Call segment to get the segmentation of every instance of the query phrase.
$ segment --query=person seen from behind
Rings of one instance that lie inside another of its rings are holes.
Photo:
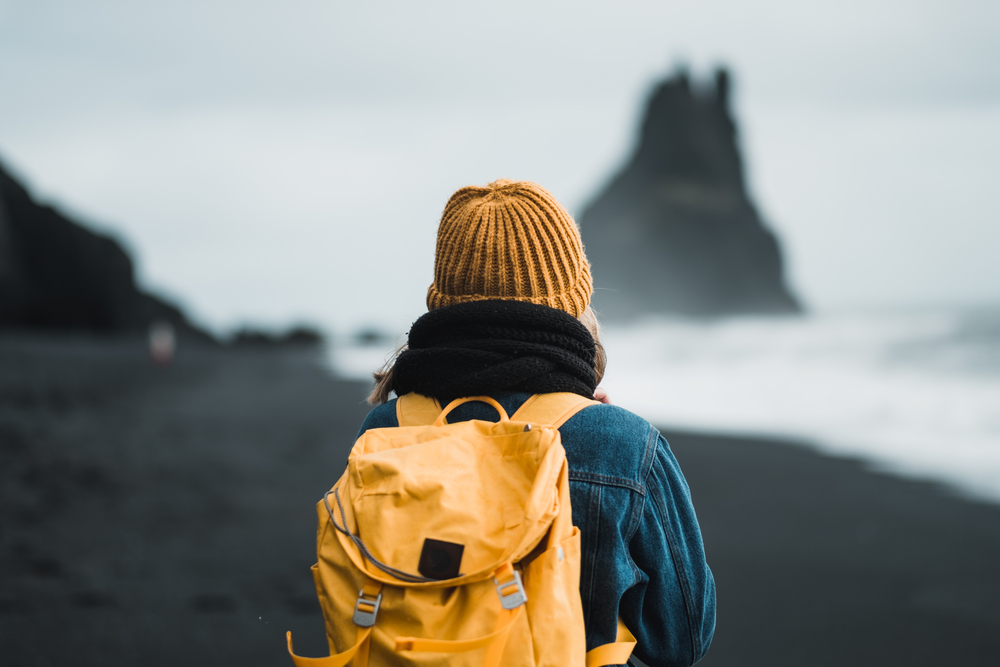
[[[638,641],[633,654],[652,667],[695,664],[708,650],[715,629],[716,595],[688,485],[666,440],[650,423],[610,401],[600,384],[607,363],[595,314],[589,306],[593,290],[590,268],[576,223],[550,193],[534,183],[498,180],[485,187],[466,187],[455,192],[446,205],[438,231],[433,282],[427,293],[428,312],[412,324],[407,344],[375,378],[377,383],[368,401],[375,405],[360,428],[359,436],[372,429],[399,426],[395,398],[412,392],[435,399],[441,407],[460,397],[490,396],[511,416],[534,394],[568,392],[600,401],[579,411],[558,429],[567,459],[573,524],[582,532],[580,584],[587,650],[615,641],[619,617]],[[485,402],[466,402],[447,415],[449,424],[473,419],[497,422],[500,413]]]

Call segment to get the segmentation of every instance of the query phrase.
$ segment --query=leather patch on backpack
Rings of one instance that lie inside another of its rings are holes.
[[[441,580],[455,578],[460,576],[460,565],[465,545],[427,538],[424,541],[418,567],[419,574],[431,579]]]

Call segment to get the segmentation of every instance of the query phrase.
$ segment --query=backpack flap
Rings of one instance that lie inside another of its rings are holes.
[[[487,578],[503,562],[520,560],[535,547],[560,509],[556,485],[564,455],[556,430],[539,427],[526,431],[524,423],[471,421],[448,425],[376,429],[365,433],[352,450],[347,471],[333,494],[328,497],[333,521],[357,538],[337,529],[337,538],[356,566],[377,581],[394,584],[435,585],[441,579],[419,575],[428,540],[455,546],[447,556],[460,558],[451,585]],[[377,567],[376,562],[413,577],[408,577]]]

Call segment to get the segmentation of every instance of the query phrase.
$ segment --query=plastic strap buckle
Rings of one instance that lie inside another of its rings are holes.
[[[506,610],[512,610],[527,602],[527,596],[522,581],[520,573],[516,570],[512,570],[513,578],[505,581],[501,582],[494,576],[494,580],[501,603],[502,607]]]
[[[382,598],[382,594],[380,591],[374,598],[366,597],[363,588],[359,593],[358,600],[356,604],[353,618],[353,622],[358,626],[364,628],[371,627],[375,624],[377,615]]]

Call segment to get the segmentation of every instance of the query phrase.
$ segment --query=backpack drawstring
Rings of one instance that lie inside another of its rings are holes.
[[[435,582],[439,580],[408,573],[389,566],[376,559],[358,535],[352,534],[346,527],[346,515],[337,488],[325,494],[323,499],[332,523],[337,530],[349,537],[368,561],[384,572],[402,581],[410,583],[418,583]],[[330,493],[334,494],[344,526],[343,528],[337,523],[328,500]]]

